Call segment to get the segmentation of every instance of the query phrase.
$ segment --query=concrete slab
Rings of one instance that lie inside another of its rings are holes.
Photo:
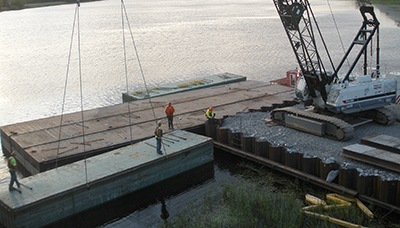
[[[393,153],[385,150],[375,148],[370,146],[359,144],[354,144],[343,148],[343,156],[359,161],[378,166],[387,169],[398,172],[400,172],[400,154]]]
[[[400,154],[400,138],[395,137],[387,135],[379,134],[375,133],[366,136],[360,139],[361,144],[367,145],[373,147],[389,151],[395,153]]]

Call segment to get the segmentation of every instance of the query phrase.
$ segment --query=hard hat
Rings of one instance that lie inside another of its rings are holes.
[[[213,108],[211,107],[208,108],[210,109],[208,110],[213,111]]]
[[[161,126],[162,122],[160,119],[157,123],[158,123],[159,126],[160,124]]]

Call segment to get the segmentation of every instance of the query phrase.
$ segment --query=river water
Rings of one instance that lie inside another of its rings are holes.
[[[79,9],[79,37],[76,26],[72,36],[76,4],[64,5],[4,12],[0,12],[0,126],[62,114],[64,92],[65,94],[64,113],[81,111],[80,76],[82,81],[82,102],[84,110],[122,103],[121,93],[130,90],[142,89],[144,84],[128,28],[128,22],[124,20],[124,32],[122,31],[121,2],[116,0],[107,0],[94,2],[82,3]],[[139,0],[125,2],[129,23],[136,46],[144,77],[149,87],[226,72],[246,76],[251,80],[267,81],[283,77],[286,71],[295,68],[297,64],[272,1],[250,0],[222,0],[218,1],[202,0]],[[393,19],[392,12],[379,11],[385,7],[381,7],[375,10],[380,23],[381,72],[400,71],[398,56],[400,52],[400,22]],[[348,47],[361,25],[362,19],[355,1],[347,0],[332,0],[329,1],[344,47]],[[344,54],[327,0],[312,0],[311,4],[336,66]],[[9,175],[4,163],[0,163],[0,184],[8,184]],[[121,227],[132,226],[130,219],[138,214],[133,208],[132,214],[115,222]],[[215,163],[213,177],[222,175],[225,179],[236,178],[229,172],[221,171]],[[187,202],[194,197],[171,197],[166,201],[167,207],[177,201]],[[147,214],[148,226],[161,218],[158,214],[152,221],[150,210],[142,209],[140,215]],[[127,70],[125,75],[124,56],[124,45],[126,49]],[[73,37],[70,62],[68,66],[71,36]],[[159,208],[160,201],[146,206]],[[196,187],[198,189],[209,185],[204,184]],[[400,12],[394,12],[398,19]],[[122,40],[125,34],[125,46]],[[79,59],[82,65],[79,71]]]

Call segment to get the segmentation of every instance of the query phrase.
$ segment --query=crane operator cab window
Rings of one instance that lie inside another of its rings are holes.
[[[296,86],[296,77],[298,77],[294,74],[290,74],[290,85],[294,87]]]

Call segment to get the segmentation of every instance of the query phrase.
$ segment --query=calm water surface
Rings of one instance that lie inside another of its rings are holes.
[[[250,0],[227,0],[213,1],[187,0],[183,1],[161,0],[139,0],[124,2],[145,78],[149,87],[226,72],[247,76],[251,80],[267,81],[282,77],[288,69],[294,69],[297,65],[272,1]],[[61,114],[74,18],[75,4],[65,5],[5,12],[0,12],[0,126],[42,118]],[[98,2],[82,3],[79,11],[81,68],[83,100],[84,110],[121,103],[121,93],[130,90],[142,89],[144,85],[125,20],[125,33],[127,56],[127,80],[125,75],[123,33],[121,23],[121,2],[116,0],[107,0]],[[400,27],[385,13],[376,8],[376,13],[380,22],[381,68],[383,72],[400,71],[398,56],[400,52]],[[361,25],[362,19],[354,0],[334,0],[330,2],[345,48],[349,46]],[[344,54],[326,1],[310,1],[335,63],[338,64]],[[65,113],[81,110],[80,101],[77,32],[73,39],[66,94]],[[127,227],[145,221],[148,226],[160,220],[159,209],[161,204],[157,201],[126,217],[110,223],[111,226]],[[178,209],[193,199],[208,184],[199,184],[190,196],[172,196],[166,200],[167,207]],[[221,171],[215,163],[212,181],[220,185],[219,176],[233,178],[229,172]],[[9,175],[4,163],[0,163],[0,184],[8,184]],[[152,217],[153,209],[157,215]]]

